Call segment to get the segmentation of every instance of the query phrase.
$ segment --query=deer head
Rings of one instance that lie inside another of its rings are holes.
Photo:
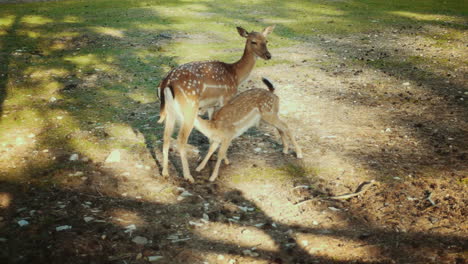
[[[246,44],[246,49],[251,51],[257,56],[263,59],[267,60],[271,59],[271,54],[266,47],[268,42],[267,37],[274,29],[276,25],[272,25],[265,28],[261,33],[257,32],[248,32],[241,27],[237,27],[238,33],[243,37],[247,39]]]

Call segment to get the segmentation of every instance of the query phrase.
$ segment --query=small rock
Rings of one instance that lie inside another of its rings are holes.
[[[72,226],[66,225],[62,225],[64,226],[60,226],[56,227],[56,231],[59,231],[57,232],[61,231],[68,230],[72,228]]]
[[[51,97],[49,100],[49,102],[55,102],[57,99],[55,97]]]
[[[86,216],[88,217],[84,217],[84,220],[85,222],[89,222],[95,219],[92,217]]]
[[[157,261],[163,258],[163,256],[149,256],[148,259],[148,261],[153,262]]]
[[[136,257],[136,260],[140,260],[143,256],[143,254],[142,253],[138,253]]]
[[[139,245],[146,245],[148,243],[148,239],[144,237],[140,236],[137,236],[133,238],[132,241],[133,242]]]
[[[254,149],[255,152],[259,152],[263,150],[262,149],[258,147]]]
[[[302,241],[301,242],[303,246],[308,246],[309,244],[310,243],[306,240],[304,240]]]
[[[17,222],[20,227],[26,226],[29,225],[29,222],[23,219],[24,220],[21,220]]]
[[[120,162],[120,151],[118,150],[113,150],[106,159],[105,162],[106,163],[116,163]]]
[[[316,221],[313,221],[312,223],[313,225],[317,225],[320,224]]]
[[[79,159],[79,155],[75,153],[76,154],[72,154],[69,159],[71,161],[75,161]]]
[[[404,82],[403,85],[405,86],[409,86],[411,84],[408,82]]]
[[[340,211],[342,210],[334,207],[329,207],[327,208],[333,211]]]
[[[133,224],[130,225],[126,226],[125,229],[127,229],[123,232],[128,233],[130,233],[130,236],[132,232],[136,230],[136,226]]]

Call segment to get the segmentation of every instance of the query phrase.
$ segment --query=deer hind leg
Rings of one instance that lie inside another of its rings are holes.
[[[288,149],[287,140],[286,142],[286,137],[290,139],[294,146],[296,151],[296,154],[298,158],[302,158],[302,151],[301,149],[292,135],[287,125],[287,124],[280,120],[277,114],[271,113],[265,113],[263,114],[262,115],[262,119],[266,122],[272,125],[277,128],[282,138],[283,143],[284,147],[283,152],[287,153]]]
[[[196,169],[198,172],[202,170],[206,165],[208,161],[214,152],[215,152],[219,145],[219,142],[213,141],[211,144],[207,154],[206,155],[204,159],[199,165]]]
[[[209,180],[211,182],[216,181],[214,180],[218,177],[219,171],[220,166],[223,159],[226,159],[226,154],[231,142],[231,139],[227,139],[229,140],[224,140],[222,141],[220,149],[218,153],[218,158],[215,167]]]
[[[198,104],[196,104],[191,107],[187,107],[183,112],[183,116],[184,116],[182,124],[181,124],[178,136],[178,146],[183,169],[183,175],[185,179],[192,183],[195,181],[191,175],[187,159],[186,152],[186,145],[190,134],[194,126],[194,122],[198,112]],[[186,102],[185,105],[186,105],[191,102]]]
[[[167,176],[169,175],[168,168],[168,154],[173,131],[174,129],[176,118],[175,114],[171,111],[168,111],[166,116],[165,125],[164,136],[163,141],[164,139],[163,146],[163,165],[162,174],[163,176]]]

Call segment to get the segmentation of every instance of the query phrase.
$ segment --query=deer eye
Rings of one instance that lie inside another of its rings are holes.
[[[251,41],[251,45],[252,44],[256,45],[258,43],[254,41]]]

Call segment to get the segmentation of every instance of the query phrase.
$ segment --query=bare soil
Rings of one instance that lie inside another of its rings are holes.
[[[147,263],[152,259],[156,263],[467,263],[467,168],[468,143],[466,65],[459,56],[466,48],[465,43],[443,51],[417,37],[426,29],[400,29],[405,32],[376,32],[369,37],[358,35],[349,39],[313,37],[298,46],[271,50],[274,58],[294,60],[294,64],[282,64],[254,69],[250,82],[243,88],[262,87],[260,76],[266,76],[275,82],[281,102],[281,112],[303,149],[305,159],[299,160],[292,154],[282,155],[279,134],[266,124],[251,130],[233,142],[228,154],[232,165],[223,165],[218,179],[214,184],[207,181],[213,164],[198,174],[194,169],[208,147],[208,140],[194,130],[190,140],[192,146],[190,164],[196,183],[192,185],[180,178],[180,166],[175,148],[171,153],[172,175],[168,178],[160,177],[161,140],[150,144],[146,139],[150,133],[156,133],[156,124],[152,121],[153,130],[132,132],[124,140],[146,143],[146,147],[122,150],[119,164],[83,159],[69,161],[70,152],[54,152],[55,157],[65,165],[53,177],[60,185],[40,183],[33,178],[26,184],[4,183],[0,184],[0,262],[6,263]],[[410,53],[425,56],[447,56],[460,65],[455,69],[435,64],[419,65],[401,60]],[[327,197],[353,192],[362,182],[376,181],[365,193],[347,200],[332,200]],[[143,118],[158,112],[159,104],[141,104],[137,118]],[[133,241],[137,236],[147,238],[142,245]],[[347,61],[356,58],[364,62],[361,66]],[[27,226],[19,226],[19,220],[29,221]],[[70,229],[58,231],[57,227],[69,225]],[[32,167],[29,172],[34,176],[36,168]]]

